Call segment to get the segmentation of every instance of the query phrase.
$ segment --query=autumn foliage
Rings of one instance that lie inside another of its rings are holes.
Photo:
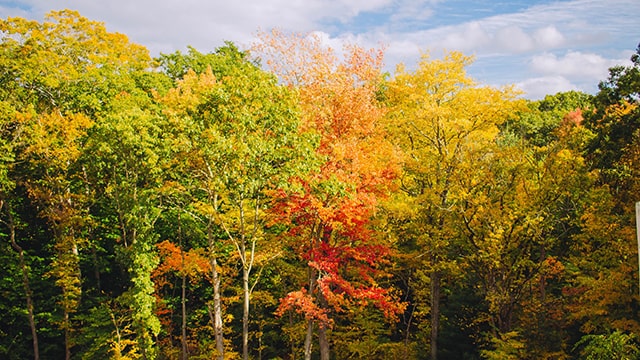
[[[390,256],[390,248],[370,230],[370,222],[381,199],[389,194],[400,171],[399,157],[394,146],[386,140],[382,120],[386,110],[376,97],[382,78],[382,51],[368,50],[348,45],[339,56],[335,50],[325,46],[317,36],[288,35],[275,31],[269,34],[261,34],[262,45],[257,48],[267,59],[267,63],[290,86],[298,88],[303,116],[302,131],[308,131],[318,135],[320,139],[316,152],[321,160],[320,169],[305,179],[297,178],[300,190],[291,194],[279,190],[274,201],[274,211],[290,224],[290,234],[299,240],[295,248],[312,270],[307,288],[288,294],[281,303],[279,314],[290,307],[310,319],[329,322],[327,304],[333,311],[345,311],[352,306],[373,303],[392,319],[403,310],[403,305],[391,298],[387,290],[380,288],[376,281],[377,268]],[[322,298],[319,304],[316,297]]]
[[[19,18],[0,19],[0,298],[0,357],[9,359],[46,358],[185,359],[189,358],[372,359],[526,359],[637,358],[640,351],[638,312],[638,266],[634,202],[640,187],[640,48],[632,58],[633,65],[613,68],[595,96],[573,91],[525,101],[514,87],[497,88],[476,83],[465,71],[474,59],[454,50],[437,59],[425,52],[414,67],[401,65],[387,74],[383,49],[367,49],[351,43],[334,49],[321,34],[289,34],[278,30],[258,33],[256,45],[245,52],[230,42],[208,54],[191,48],[151,59],[148,50],[71,10],[50,13],[42,23]]]

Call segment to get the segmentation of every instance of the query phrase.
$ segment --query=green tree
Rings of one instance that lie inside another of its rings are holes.
[[[85,19],[76,12],[65,10],[48,14],[43,23],[17,18],[0,19],[0,30],[3,34],[0,45],[0,65],[2,69],[0,97],[2,102],[3,144],[11,147],[4,170],[13,177],[12,182],[26,188],[30,196],[30,201],[11,201],[14,205],[4,202],[4,209],[13,212],[10,208],[19,203],[40,208],[38,212],[49,222],[46,231],[51,231],[55,240],[56,255],[49,273],[55,275],[58,285],[62,287],[63,326],[66,336],[70,330],[69,312],[76,310],[81,274],[79,270],[82,259],[79,244],[90,239],[78,240],[87,236],[83,233],[87,220],[87,203],[82,198],[87,195],[82,184],[83,172],[77,160],[82,153],[83,129],[98,115],[108,111],[111,102],[120,92],[132,89],[133,81],[126,81],[130,73],[148,69],[150,59],[147,50],[140,46],[130,44],[124,35],[108,33],[103,24]],[[66,353],[69,358],[71,344],[67,335]],[[16,241],[13,247],[23,256],[23,250]],[[58,126],[63,124],[73,125],[66,129]],[[15,216],[9,223],[17,224]],[[14,139],[20,139],[20,144],[13,143]],[[23,159],[16,163],[13,158]],[[43,242],[41,248],[49,246]]]
[[[65,358],[70,359],[73,342],[71,335],[73,328],[70,317],[78,308],[82,291],[79,258],[80,247],[83,243],[83,229],[86,216],[86,202],[78,188],[82,189],[82,178],[78,179],[74,174],[81,151],[82,142],[91,123],[89,119],[83,115],[71,116],[62,116],[58,113],[42,115],[26,124],[25,137],[29,140],[18,159],[27,163],[29,174],[22,182],[31,198],[41,206],[41,216],[47,220],[53,233],[55,244],[56,256],[51,265],[51,272],[62,291],[62,297],[59,302],[63,312],[63,319],[60,325],[64,332],[65,344]]]
[[[583,337],[578,343],[574,349],[583,346],[581,350],[581,355],[587,360],[632,360],[640,358],[640,348],[638,347],[637,338],[634,334],[628,334],[618,331],[612,333],[600,335],[588,335]]]
[[[121,301],[129,307],[139,352],[149,359],[155,357],[154,339],[160,329],[160,324],[154,313],[155,299],[151,274],[158,261],[155,251],[155,243],[159,238],[154,226],[162,211],[163,160],[168,158],[162,140],[161,115],[145,105],[145,97],[124,94],[114,105],[112,111],[97,120],[91,131],[83,161],[89,182],[92,186],[102,219],[97,234],[104,239],[115,241],[111,244],[101,244],[112,248],[120,266],[127,271],[130,284],[120,283],[114,290],[114,296],[122,296]],[[123,287],[126,291],[121,293]]]
[[[558,139],[558,129],[562,124],[561,120],[569,113],[575,112],[581,114],[592,110],[593,96],[585,93],[574,91],[569,91],[545,96],[542,100],[534,101],[528,101],[526,110],[511,115],[508,121],[501,125],[501,137],[504,137],[503,141],[515,140],[524,141],[533,146],[545,146]]]
[[[633,144],[633,138],[637,136],[637,132],[640,127],[640,110],[638,106],[640,99],[640,44],[635,54],[631,58],[633,66],[617,66],[609,69],[609,78],[599,84],[599,91],[594,100],[595,110],[585,118],[585,126],[596,135],[587,148],[590,158],[594,163],[595,167],[604,171],[605,181],[615,184],[616,180],[625,174],[624,168],[619,168],[617,163],[628,144]]]
[[[249,358],[249,326],[250,298],[257,281],[251,278],[256,262],[269,259],[269,241],[265,228],[267,222],[265,210],[270,200],[269,192],[284,187],[290,177],[300,174],[305,168],[305,158],[312,154],[309,141],[299,136],[298,123],[299,119],[294,94],[286,88],[278,85],[275,77],[261,70],[247,59],[246,54],[239,51],[230,43],[209,59],[216,71],[209,67],[200,75],[190,70],[179,83],[163,99],[170,122],[176,123],[176,139],[183,139],[180,158],[187,162],[184,178],[191,179],[192,195],[195,209],[205,218],[211,235],[209,242],[213,270],[217,259],[214,251],[218,240],[213,238],[213,226],[219,227],[224,233],[224,240],[234,247],[241,269],[243,301],[242,320],[242,351],[244,360]],[[218,341],[219,358],[223,355]],[[219,298],[219,290],[214,290],[214,296]],[[213,306],[219,314],[219,303]]]

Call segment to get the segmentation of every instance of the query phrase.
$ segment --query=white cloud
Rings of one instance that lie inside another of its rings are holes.
[[[393,0],[253,0],[212,2],[197,0],[117,0],[101,1],[59,0],[54,3],[46,0],[24,0],[20,2],[31,8],[27,17],[41,19],[44,14],[51,10],[68,8],[77,10],[87,18],[105,21],[109,30],[126,34],[134,41],[146,45],[154,55],[160,52],[171,52],[192,45],[202,51],[211,51],[225,40],[230,40],[242,45],[248,45],[252,42],[255,32],[260,29],[266,30],[277,28],[299,32],[306,32],[321,30],[321,22],[328,19],[346,22],[363,12],[378,10],[390,5]]]
[[[403,22],[407,20],[414,21],[426,20],[433,15],[432,5],[439,1],[427,0],[416,1],[414,0],[405,0],[396,2],[394,11],[390,19],[393,22]]]
[[[601,80],[606,78],[610,67],[623,63],[623,60],[613,59],[606,59],[599,55],[592,53],[584,53],[575,51],[571,51],[560,57],[550,53],[545,53],[532,57],[530,65],[532,70],[539,74],[548,75],[559,75],[570,78],[585,78],[597,80]]]
[[[534,100],[544,98],[545,95],[574,90],[580,90],[578,87],[566,78],[562,76],[547,76],[545,77],[538,77],[525,80],[516,84],[516,87],[523,91],[526,98]]]
[[[519,26],[508,26],[498,30],[493,37],[492,41],[493,43],[493,47],[503,51],[515,53],[525,52],[533,50],[535,46],[532,36],[526,33]]]
[[[545,27],[537,29],[533,34],[534,41],[540,46],[546,48],[555,48],[561,46],[565,43],[565,38],[559,30],[553,25],[550,25]]]

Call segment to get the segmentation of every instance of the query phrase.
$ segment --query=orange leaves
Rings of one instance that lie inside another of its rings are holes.
[[[179,247],[167,240],[157,244],[161,259],[159,266],[155,270],[153,276],[157,278],[170,272],[175,272],[190,277],[194,282],[198,276],[209,274],[211,270],[211,266],[202,249],[192,249],[188,251],[184,251]]]
[[[324,213],[323,219],[332,217],[327,211],[345,213],[341,207],[359,210],[365,207],[371,211],[376,205],[376,197],[384,195],[399,172],[399,158],[392,145],[385,140],[385,131],[380,124],[385,112],[384,108],[377,100],[378,87],[382,80],[381,72],[383,51],[374,49],[367,50],[354,45],[346,45],[340,55],[323,43],[323,39],[316,35],[287,35],[277,31],[259,34],[262,42],[254,48],[266,59],[266,63],[279,75],[282,81],[298,90],[301,107],[303,111],[302,130],[317,133],[321,138],[317,153],[327,159],[321,170],[306,180],[313,184],[332,183],[342,183],[345,192],[332,194],[332,201],[318,200],[316,213]]]
[[[271,69],[276,72],[284,83],[297,90],[302,111],[302,130],[317,134],[321,140],[316,152],[324,161],[319,170],[304,178],[296,179],[302,191],[294,194],[278,193],[274,201],[273,211],[291,226],[290,234],[302,239],[297,249],[315,272],[321,274],[317,281],[317,288],[290,293],[282,302],[279,313],[287,309],[306,314],[307,318],[325,322],[329,319],[323,309],[318,308],[316,297],[322,297],[335,312],[348,307],[374,303],[382,309],[401,309],[390,305],[394,301],[387,291],[378,287],[374,279],[378,271],[376,267],[388,250],[387,246],[376,242],[370,229],[370,222],[378,205],[379,199],[388,195],[400,170],[400,157],[395,147],[387,141],[387,134],[382,121],[386,111],[377,98],[382,78],[382,50],[374,49],[369,50],[353,45],[347,45],[339,52],[327,46],[322,38],[314,34],[306,36],[288,35],[276,31],[259,35],[262,41],[256,48]]]

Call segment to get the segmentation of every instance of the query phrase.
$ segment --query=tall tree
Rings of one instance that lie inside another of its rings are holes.
[[[594,132],[595,136],[588,147],[589,159],[593,161],[596,168],[604,170],[605,181],[614,182],[616,178],[615,168],[626,146],[633,143],[633,139],[637,134],[640,124],[640,44],[631,58],[632,66],[614,66],[609,71],[609,78],[599,84],[599,91],[594,100],[595,110],[591,113],[587,113],[585,117],[585,127]]]
[[[22,116],[17,116],[17,111],[8,102],[3,100],[0,104],[0,123],[1,133],[0,142],[3,154],[0,158],[0,209],[2,213],[1,223],[5,226],[9,240],[9,247],[17,253],[21,284],[24,295],[25,305],[27,312],[27,317],[31,334],[33,356],[36,360],[40,359],[40,348],[38,338],[38,331],[35,316],[35,308],[30,277],[31,273],[26,251],[19,243],[18,232],[20,221],[15,208],[21,199],[16,193],[16,180],[11,174],[15,164],[15,148],[20,146],[23,125]]]
[[[337,312],[365,303],[372,303],[392,319],[403,307],[376,281],[377,265],[389,251],[389,245],[377,238],[369,226],[380,199],[387,195],[399,170],[398,157],[393,146],[385,138],[385,130],[380,124],[385,111],[377,98],[381,81],[382,52],[353,46],[345,46],[342,59],[333,49],[324,46],[320,37],[312,35],[305,37],[274,32],[261,34],[262,45],[258,47],[258,52],[284,83],[298,91],[303,115],[303,129],[318,134],[320,141],[316,154],[323,160],[319,170],[304,178],[294,179],[301,186],[293,195],[282,192],[275,208],[292,228],[290,233],[297,242],[293,246],[308,265],[308,282],[305,288],[291,293],[281,301],[280,313],[290,309],[303,314],[306,318],[305,359],[310,359],[314,324],[317,323],[321,360],[329,359],[330,353],[329,329],[331,325],[330,312]]]
[[[27,188],[32,200],[42,209],[41,214],[48,221],[55,240],[57,252],[51,273],[56,274],[57,282],[63,289],[63,326],[66,336],[66,357],[70,357],[69,325],[68,313],[76,310],[75,303],[80,282],[78,248],[82,218],[88,210],[79,200],[81,192],[78,187],[81,174],[76,162],[82,151],[80,141],[90,118],[108,109],[110,101],[119,91],[129,88],[131,81],[123,81],[131,72],[146,69],[150,60],[147,50],[140,46],[130,44],[124,35],[108,33],[103,24],[87,20],[74,11],[65,10],[48,14],[43,23],[17,18],[0,19],[0,29],[3,33],[0,45],[0,66],[2,70],[0,97],[11,110],[4,114],[13,118],[10,133],[21,135],[21,166],[25,172],[14,172],[15,176],[24,176],[17,181]],[[72,125],[65,129],[60,125]]]
[[[488,155],[498,133],[498,127],[508,116],[521,107],[521,103],[515,100],[516,93],[510,89],[496,89],[488,87],[479,87],[465,74],[465,67],[471,63],[472,59],[454,51],[441,60],[432,60],[425,54],[414,72],[409,72],[402,66],[398,67],[394,79],[389,82],[386,94],[391,108],[388,125],[396,142],[405,152],[405,174],[402,180],[402,190],[408,194],[415,216],[410,226],[416,227],[413,233],[420,237],[416,240],[425,260],[424,265],[429,271],[430,300],[429,305],[431,322],[430,335],[430,350],[432,359],[436,359],[438,352],[438,333],[440,326],[440,302],[443,276],[450,276],[455,268],[455,261],[447,256],[456,241],[458,223],[452,217],[453,206],[467,190],[459,185],[458,180],[469,176],[469,170],[473,167],[474,161]]]
[[[213,237],[213,227],[219,227],[224,233],[224,239],[210,238],[211,261],[218,262],[214,251],[219,240],[225,240],[233,246],[240,262],[243,298],[242,335],[242,352],[244,360],[249,358],[249,319],[251,294],[256,283],[251,277],[263,242],[267,241],[265,231],[265,209],[270,200],[268,192],[285,186],[287,180],[305,169],[305,160],[311,153],[311,149],[303,137],[299,136],[299,121],[295,97],[287,88],[278,85],[275,77],[262,71],[231,43],[217,50],[215,57],[210,59],[216,67],[216,74],[210,66],[200,76],[191,70],[163,100],[167,106],[167,114],[184,132],[179,134],[185,141],[181,158],[188,162],[185,177],[192,179],[194,208],[205,217]],[[219,304],[215,304],[216,318],[220,318]],[[218,339],[219,357],[223,356]],[[219,297],[219,289],[213,295]]]
[[[86,215],[82,189],[82,180],[74,171],[81,154],[81,143],[91,122],[85,115],[63,116],[58,113],[41,115],[26,124],[25,137],[30,140],[27,144],[19,159],[28,163],[30,176],[23,181],[30,196],[41,205],[41,215],[49,222],[55,241],[56,257],[52,263],[51,272],[56,279],[56,284],[62,289],[62,298],[59,302],[63,311],[63,319],[60,327],[64,330],[65,345],[65,358],[70,359],[73,342],[71,336],[73,328],[70,317],[78,308],[82,290],[79,262],[79,249],[83,241],[83,227]]]
[[[113,290],[113,296],[118,297],[129,307],[131,322],[136,334],[137,350],[147,358],[153,358],[157,355],[154,340],[160,329],[160,324],[153,310],[155,305],[154,288],[151,275],[158,262],[154,245],[159,238],[154,226],[162,211],[162,194],[164,161],[168,161],[166,149],[162,140],[162,117],[152,108],[148,108],[148,99],[144,96],[124,94],[113,105],[113,109],[105,116],[98,119],[91,130],[83,160],[88,180],[95,192],[95,201],[101,205],[99,210],[103,215],[99,232],[102,238],[116,241],[110,245],[118,255],[118,265],[128,273],[125,277],[130,283],[122,283]]]
[[[594,134],[585,148],[585,157],[598,178],[596,191],[591,195],[581,220],[582,233],[575,235],[574,256],[570,259],[574,267],[565,290],[569,303],[570,319],[579,324],[582,332],[588,334],[606,334],[618,331],[637,332],[638,324],[635,315],[638,299],[637,258],[629,255],[637,252],[637,244],[634,238],[635,228],[635,204],[640,183],[638,179],[640,146],[640,45],[631,58],[632,66],[616,66],[610,69],[608,79],[600,83],[594,102],[595,109],[584,114],[584,126]],[[582,342],[598,338],[593,336],[586,336]]]

